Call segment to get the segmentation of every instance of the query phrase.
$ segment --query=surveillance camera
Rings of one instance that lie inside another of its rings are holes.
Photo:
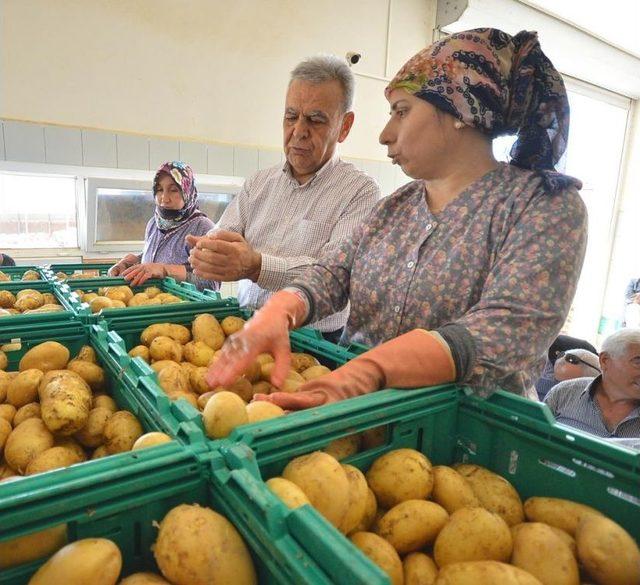
[[[357,64],[360,60],[362,56],[360,53],[350,52],[349,51],[346,55],[346,59],[349,65],[353,65]]]

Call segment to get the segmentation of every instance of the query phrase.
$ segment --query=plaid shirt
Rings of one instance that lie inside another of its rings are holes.
[[[558,383],[546,396],[544,402],[549,406],[558,422],[601,437],[634,438],[640,437],[640,407],[634,410],[611,430],[607,428],[599,406],[595,398],[595,392],[603,376],[599,376],[595,378],[577,378]]]
[[[262,255],[262,268],[257,282],[242,280],[239,284],[238,299],[241,306],[253,309],[261,307],[274,292],[286,287],[322,254],[334,250],[366,217],[380,197],[379,187],[373,179],[353,166],[334,156],[303,186],[293,178],[287,163],[259,171],[247,180],[242,189],[226,209],[216,227],[239,233]],[[322,331],[334,331],[344,327],[348,316],[348,307],[311,325]]]

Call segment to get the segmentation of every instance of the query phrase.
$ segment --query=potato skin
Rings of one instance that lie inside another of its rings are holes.
[[[198,367],[204,367],[208,366],[215,352],[214,350],[205,343],[201,341],[191,341],[183,346],[183,355],[185,360]]]
[[[30,461],[26,469],[25,475],[32,475],[69,466],[83,461],[78,455],[66,447],[56,446],[44,451]]]
[[[365,514],[369,489],[364,474],[357,468],[351,465],[342,464],[342,467],[346,474],[349,483],[348,504],[347,511],[339,527],[340,531],[346,534],[353,532],[356,527],[360,524]]]
[[[246,410],[246,404],[237,394],[226,391],[214,393],[205,405],[203,412],[203,422],[207,436],[213,439],[223,438],[229,435],[236,426],[248,423],[248,416]]]
[[[171,510],[161,522],[157,540],[153,548],[156,561],[164,577],[176,585],[257,585],[257,577],[251,556],[243,540],[233,525],[223,516],[210,509],[194,505],[179,505]]]
[[[373,562],[381,568],[388,575],[392,585],[403,585],[404,579],[402,562],[396,551],[388,542],[377,535],[369,532],[358,532],[353,534],[349,537],[353,544],[357,547]]]
[[[37,400],[38,396],[38,387],[44,375],[42,371],[38,369],[28,369],[21,372],[10,381],[7,391],[6,401],[14,406],[18,409]]]
[[[297,372],[300,373],[312,367],[320,366],[319,361],[313,356],[309,354],[303,353],[291,353],[291,368]]]
[[[432,496],[433,501],[439,504],[450,514],[463,507],[477,507],[481,504],[466,479],[453,468],[446,466],[433,466],[434,484]]]
[[[194,341],[201,341],[213,349],[218,350],[223,346],[225,339],[225,334],[219,322],[213,315],[207,314],[201,314],[196,316],[192,323],[192,333]]]
[[[33,576],[28,585],[49,585],[60,584],[77,585],[81,584],[104,585],[115,585],[121,572],[122,564],[122,557],[119,549],[112,541],[101,538],[87,538],[67,545],[54,554]]]
[[[75,359],[77,360],[89,362],[94,364],[98,364],[97,356],[95,350],[91,346],[85,345],[81,347]]]
[[[333,440],[322,450],[339,460],[344,459],[359,452],[360,448],[360,434],[353,434]]]
[[[123,410],[115,413],[107,420],[104,429],[105,446],[107,453],[114,454],[129,451],[132,449],[134,443],[144,432],[140,423],[134,415],[128,411]]]
[[[171,585],[170,583],[158,575],[146,572],[142,572],[133,574],[121,580],[118,585]]]
[[[171,437],[164,433],[160,432],[150,432],[140,436],[134,443],[131,450],[135,450],[142,449],[152,447],[157,445],[169,442],[172,440]]]
[[[265,401],[258,401],[247,404],[246,409],[248,417],[248,423],[252,423],[279,417],[284,415],[285,413],[283,409],[276,405]]]
[[[104,430],[107,422],[113,413],[111,409],[103,407],[97,407],[90,410],[86,424],[74,435],[75,439],[82,445],[87,448],[96,448],[104,443]]]
[[[283,501],[285,505],[291,509],[294,509],[305,504],[311,504],[309,500],[302,490],[294,483],[281,477],[274,477],[265,482],[267,487],[278,497]]]
[[[365,506],[365,512],[360,522],[352,532],[352,533],[359,532],[370,532],[378,511],[377,503],[375,495],[371,489],[367,487],[367,496]]]
[[[434,585],[438,575],[438,569],[434,561],[426,554],[419,552],[415,552],[407,555],[403,560],[404,585]]]
[[[418,451],[411,449],[398,449],[389,452],[376,459],[366,474],[367,482],[374,493],[379,504],[382,508],[389,509],[403,501],[413,499],[427,499],[431,493],[433,486],[432,466],[428,458]]]
[[[171,360],[179,363],[182,359],[183,350],[181,345],[176,341],[170,337],[163,335],[159,335],[153,339],[149,347],[150,358],[155,361],[164,360]]]
[[[245,320],[239,317],[235,316],[226,316],[220,324],[222,329],[224,333],[227,337],[239,331],[243,328],[245,324]]]
[[[44,557],[49,556],[64,546],[67,542],[67,528],[66,523],[6,541],[0,541],[0,570],[6,569],[26,563],[31,562]]]
[[[140,339],[141,343],[149,347],[156,336],[166,336],[173,339],[182,345],[186,344],[191,338],[191,334],[188,328],[178,324],[164,323],[159,324],[153,324],[149,326],[142,331]]]
[[[24,474],[29,463],[42,452],[54,446],[54,438],[52,434],[41,419],[37,418],[32,418],[26,420],[11,432],[5,444],[4,455],[6,461],[11,468],[17,470],[19,473]]]
[[[522,569],[497,561],[486,560],[480,561],[458,562],[441,568],[434,585],[542,585],[540,581]]]
[[[499,515],[482,508],[461,508],[452,514],[449,521],[442,529],[436,539],[434,547],[434,558],[439,567],[459,562],[482,560],[493,560],[503,562],[508,562],[512,552],[512,537],[508,525]]]
[[[5,445],[7,440],[9,436],[12,432],[12,426],[5,418],[0,418],[0,456],[1,456]]]
[[[60,370],[65,368],[69,360],[70,356],[69,350],[60,343],[53,341],[47,341],[32,348],[24,354],[19,363],[19,371],[35,368],[45,372],[52,370]]]
[[[75,359],[68,362],[67,369],[76,373],[89,385],[92,391],[99,392],[105,389],[106,385],[105,375],[103,368],[96,364],[89,361]]]
[[[84,427],[88,419],[92,404],[92,393],[87,383],[80,377],[68,376],[53,378],[46,386],[40,390],[41,413],[42,419],[51,432],[59,436],[70,436]]]
[[[640,550],[634,539],[619,525],[610,519],[603,516],[591,515],[587,514],[583,516],[578,525],[576,532],[576,541],[578,556],[588,575],[599,585],[640,585]]]
[[[528,521],[539,522],[545,523],[565,531],[572,536],[575,536],[578,525],[582,518],[586,515],[602,515],[599,511],[589,506],[568,500],[558,498],[542,497],[531,497],[524,503],[524,511]]]
[[[151,359],[150,357],[149,348],[145,345],[137,345],[128,352],[128,355],[133,358],[138,357],[142,358],[146,363],[150,363]]]

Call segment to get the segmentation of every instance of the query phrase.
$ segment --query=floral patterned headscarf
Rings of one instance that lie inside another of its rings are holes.
[[[156,172],[153,182],[153,188],[154,200],[158,183],[162,173],[168,174],[180,188],[184,202],[184,207],[178,212],[174,218],[167,218],[162,216],[158,205],[156,204],[154,215],[155,221],[158,228],[164,231],[169,231],[183,225],[185,221],[204,214],[198,210],[197,205],[198,194],[195,186],[193,172],[189,165],[180,161],[169,161],[162,164]]]
[[[456,33],[419,52],[404,65],[385,90],[386,95],[395,88],[403,89],[493,138],[501,135],[518,134],[510,153],[511,164],[526,169],[540,171],[553,191],[581,182],[553,171],[566,148],[569,128],[569,105],[562,77],[542,51],[535,32],[522,31],[513,37],[497,29],[483,28]]]

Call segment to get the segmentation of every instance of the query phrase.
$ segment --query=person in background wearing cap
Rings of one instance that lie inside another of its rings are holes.
[[[599,369],[602,373],[595,376],[575,378],[560,382],[546,395],[545,400],[558,422],[565,424],[601,437],[616,438],[640,438],[640,329],[629,328],[615,332],[604,340],[599,358]],[[581,350],[571,350],[571,354],[565,353],[565,358],[574,353]],[[556,360],[556,367],[561,359]]]
[[[548,350],[545,364],[542,373],[535,383],[535,387],[539,400],[542,401],[550,389],[560,381],[569,378],[557,378],[554,374],[554,366],[559,356],[568,350],[579,349],[585,350],[592,356],[595,356],[595,362],[592,357],[588,361],[593,365],[598,366],[598,353],[595,347],[587,341],[582,339],[560,334],[554,341]],[[598,375],[592,371],[583,375],[594,376]]]
[[[286,289],[276,294],[227,344],[207,375],[210,386],[231,384],[263,351],[272,353],[276,361],[270,382],[279,388],[289,369],[289,330],[343,308],[349,300],[352,307],[342,341],[377,346],[325,376],[304,384],[296,393],[276,392],[255,397],[291,410],[313,407],[387,388],[413,388],[458,381],[485,397],[499,387],[524,396],[534,392],[532,375],[538,359],[560,331],[574,295],[584,256],[587,231],[586,208],[578,192],[581,182],[553,170],[565,149],[569,126],[569,106],[562,78],[541,50],[536,33],[522,32],[513,37],[497,29],[479,29],[453,34],[422,51],[407,62],[385,90],[392,116],[379,138],[394,162],[415,179],[378,203],[365,222],[334,252],[323,256]],[[505,134],[517,134],[509,164],[496,162],[492,152],[492,138]]]
[[[187,235],[202,236],[212,229],[215,224],[197,207],[198,195],[191,166],[178,160],[162,164],[157,171],[153,181],[153,191],[155,202],[154,216],[148,222],[145,232],[145,242],[143,251],[140,255],[128,254],[109,269],[109,276],[121,276],[130,282],[130,286],[138,286],[152,278],[174,277],[178,281],[190,280],[189,247],[185,239]],[[217,286],[211,282],[211,287]]]
[[[595,377],[600,374],[599,359],[597,354],[584,349],[576,348],[559,353],[554,364],[554,376],[559,382],[582,377]]]

